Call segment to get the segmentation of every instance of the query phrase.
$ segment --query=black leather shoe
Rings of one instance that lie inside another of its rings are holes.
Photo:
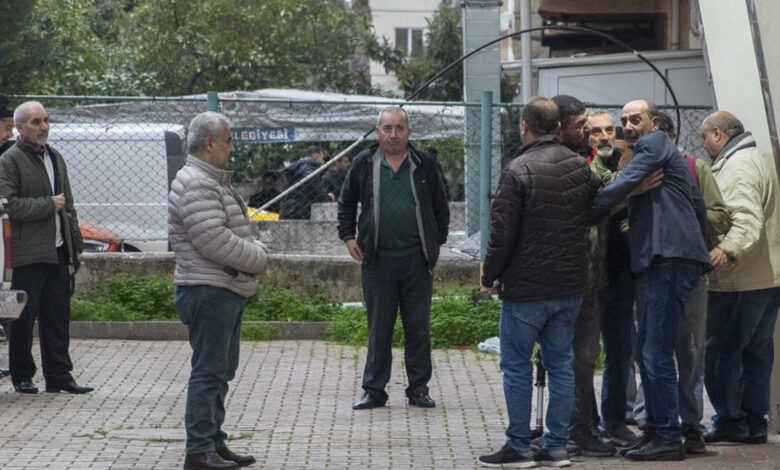
[[[10,372],[8,369],[0,368],[0,378],[7,377],[5,376],[10,376]]]
[[[353,410],[360,410],[377,408],[385,406],[385,402],[378,399],[373,396],[366,391],[360,399],[352,405]]]
[[[186,454],[185,461],[183,468],[185,470],[235,470],[239,468],[239,465],[235,462],[223,459],[220,455],[213,451],[207,452],[192,454]]]
[[[683,446],[685,454],[701,454],[706,453],[706,447],[702,433],[698,430],[690,430],[683,433],[684,442]]]
[[[640,461],[677,461],[684,460],[685,456],[683,448],[682,442],[666,441],[656,438],[649,443],[639,449],[633,450],[626,453],[625,457],[631,460]]]
[[[718,430],[713,427],[704,432],[704,441],[707,443],[730,442],[735,443],[744,443],[749,438],[746,436],[741,436],[725,433]]]
[[[655,437],[655,433],[653,428],[648,428],[643,430],[642,435],[635,441],[630,445],[621,449],[618,451],[619,455],[624,456],[630,451],[637,450],[643,447],[652,441]]]
[[[216,451],[219,456],[225,460],[235,462],[239,467],[243,467],[251,465],[256,463],[256,459],[250,455],[240,455],[233,452],[227,448],[225,448]]]
[[[436,405],[435,401],[426,393],[419,393],[419,394],[409,397],[408,400],[409,405],[417,407],[426,408],[434,408]]]
[[[95,389],[93,387],[85,386],[80,386],[76,383],[74,379],[69,379],[71,380],[61,383],[51,383],[47,382],[45,388],[46,392],[51,393],[56,393],[65,392],[73,394],[84,394],[92,391]]]
[[[760,434],[756,435],[752,435],[746,438],[744,442],[747,444],[765,444],[769,441],[768,440],[767,434]]]
[[[23,380],[13,385],[15,390],[15,391],[19,393],[30,394],[36,394],[40,391],[31,380]]]

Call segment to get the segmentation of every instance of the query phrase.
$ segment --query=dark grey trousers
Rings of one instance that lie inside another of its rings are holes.
[[[398,311],[400,310],[405,342],[404,357],[408,383],[406,393],[407,397],[428,392],[427,384],[432,376],[430,330],[430,315],[432,288],[432,274],[422,253],[418,252],[410,255],[398,257],[378,256],[371,264],[364,262],[362,268],[362,288],[367,311],[369,342],[362,386],[364,390],[383,402],[387,400],[385,388],[391,376],[393,331]]]
[[[600,326],[601,312],[598,292],[586,292],[581,307],[576,323],[573,344],[574,357],[573,366],[575,381],[575,400],[570,425],[570,435],[589,432],[593,419],[595,400],[593,381],[596,362],[598,358],[600,349]]]

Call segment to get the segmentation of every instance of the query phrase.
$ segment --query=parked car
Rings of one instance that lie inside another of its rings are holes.
[[[99,224],[86,220],[80,219],[79,224],[81,233],[84,240],[84,252],[107,252],[130,251],[138,251],[133,249],[126,249],[120,236]]]
[[[27,297],[26,292],[19,290],[11,290],[11,280],[13,271],[11,245],[11,228],[10,221],[4,209],[7,200],[0,197],[0,232],[2,232],[2,247],[0,247],[0,265],[2,269],[0,276],[0,321],[4,321],[17,319],[26,303]]]

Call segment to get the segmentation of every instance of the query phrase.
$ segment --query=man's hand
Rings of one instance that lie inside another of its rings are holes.
[[[662,169],[658,169],[653,172],[642,180],[642,181],[629,195],[629,197],[640,195],[645,193],[661,185],[663,181],[664,174]]]
[[[64,207],[65,203],[65,198],[64,193],[63,193],[56,195],[52,196],[52,200],[54,204],[55,208],[55,211],[59,211]]]
[[[725,265],[729,262],[729,258],[727,254],[721,249],[716,246],[710,253],[710,259],[714,269],[718,269]]]
[[[363,259],[363,255],[362,251],[357,244],[355,239],[350,239],[345,242],[350,255],[354,260],[361,263]]]

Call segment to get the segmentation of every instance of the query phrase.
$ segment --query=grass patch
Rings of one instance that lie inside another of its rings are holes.
[[[500,314],[500,302],[492,299],[472,302],[471,298],[473,291],[459,290],[435,292],[431,310],[431,339],[433,348],[447,348],[459,345],[475,346],[479,342],[489,337],[498,335],[498,322]],[[365,308],[342,308],[341,313],[331,320],[331,326],[326,335],[329,340],[357,346],[368,345],[368,335]],[[399,347],[403,345],[403,332],[399,313],[393,332],[393,345]]]

